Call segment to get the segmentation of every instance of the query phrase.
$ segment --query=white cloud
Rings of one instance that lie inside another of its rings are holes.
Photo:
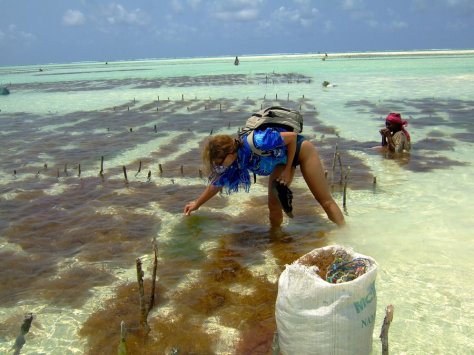
[[[325,22],[324,20],[323,32],[326,33],[332,32],[334,28],[334,26],[331,20],[326,20]]]
[[[83,13],[78,10],[74,10],[68,9],[64,15],[63,14],[62,23],[66,26],[79,26],[84,24],[85,22],[85,17]]]
[[[217,19],[225,21],[251,21],[257,19],[259,15],[259,11],[256,9],[249,8],[247,9],[243,9],[236,11],[221,11],[216,13],[215,16]]]
[[[363,0],[343,0],[342,3],[342,8],[347,11],[361,10],[361,9],[365,8],[365,4],[364,4]]]
[[[376,21],[376,17],[373,11],[368,10],[364,0],[342,0],[342,9],[350,14],[351,18],[355,20],[365,22],[368,26],[373,27]]]
[[[311,5],[311,0],[293,0],[295,4],[300,5],[306,7],[310,7]]]
[[[378,21],[374,19],[371,19],[367,21],[368,26],[372,28],[377,28],[379,26],[379,22]]]
[[[198,8],[201,3],[201,0],[187,0],[187,2],[191,7],[191,8],[195,9]]]
[[[36,39],[36,36],[33,34],[28,32],[20,31],[17,34],[18,37],[23,40],[27,41],[31,41]]]
[[[262,0],[229,0],[225,2],[214,2],[214,8],[211,12],[215,18],[224,21],[250,21],[258,19],[260,14],[260,7],[262,3]]]
[[[155,35],[159,40],[163,41],[176,42],[176,41],[181,42],[186,42],[188,38],[196,35],[199,31],[195,28],[191,26],[177,24],[172,22],[171,24],[160,29],[155,30]]]
[[[111,3],[103,9],[103,13],[105,17],[107,22],[112,25],[123,24],[143,26],[149,24],[149,19],[148,15],[139,8],[131,11],[126,10],[124,6],[115,3]]]
[[[403,29],[408,27],[408,24],[406,22],[402,21],[392,21],[390,24],[390,28],[395,29]]]
[[[307,2],[303,1],[297,2],[303,6],[303,8],[293,9],[287,8],[283,6],[273,12],[271,16],[273,21],[281,25],[285,25],[289,22],[296,23],[303,27],[310,27],[313,23],[315,19],[319,16],[319,10],[315,8],[306,8]]]
[[[426,0],[412,0],[411,9],[415,11],[425,12],[425,11],[429,10],[430,7]]]
[[[457,31],[462,30],[467,28],[467,25],[465,21],[458,20],[454,20],[447,23],[446,27],[448,28],[446,29]]]
[[[464,14],[465,15],[470,15],[474,14],[474,2],[471,0],[443,0],[446,4],[448,8],[458,11]]]
[[[171,6],[174,11],[177,12],[182,12],[184,9],[184,7],[180,0],[172,0],[171,2]]]
[[[474,1],[470,0],[412,0],[411,9],[415,11],[425,12],[429,12],[435,9],[443,9],[443,11],[454,11],[460,14],[467,16],[474,14]]]
[[[194,10],[198,9],[201,3],[201,0],[172,0],[171,3],[171,7],[174,13],[183,13],[187,10],[189,9]]]
[[[10,24],[5,32],[1,30],[0,31],[0,41],[1,43],[12,42],[18,42],[29,43],[33,42],[36,38],[34,34],[20,30],[19,30],[15,24]]]
[[[448,6],[464,6],[469,3],[469,1],[463,0],[447,0],[445,1]]]

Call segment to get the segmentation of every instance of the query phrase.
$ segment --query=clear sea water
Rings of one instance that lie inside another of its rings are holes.
[[[374,258],[380,267],[376,285],[378,300],[372,354],[381,354],[379,335],[386,305],[393,304],[396,310],[389,334],[390,349],[393,354],[465,354],[474,352],[474,282],[473,201],[474,55],[456,52],[448,54],[348,57],[290,56],[240,57],[240,66],[233,66],[233,58],[212,58],[64,64],[0,68],[0,84],[9,87],[11,94],[0,98],[0,352],[6,352],[13,346],[25,314],[31,311],[35,317],[21,352],[25,354],[116,354],[122,319],[128,328],[127,345],[131,353],[179,353],[269,354],[275,329],[274,312],[278,277],[285,265],[315,248],[337,243]],[[265,178],[258,178],[250,193],[218,196],[190,217],[181,214],[185,203],[197,197],[207,182],[200,174],[200,145],[212,133],[236,133],[250,112],[275,104],[301,109],[305,118],[305,136],[316,145],[328,173],[334,198],[343,207],[338,163],[333,170],[333,155],[337,144],[344,170],[350,167],[345,213],[348,226],[335,229],[309,193],[299,173],[293,182],[295,219],[285,219],[282,231],[270,231],[267,222]],[[413,149],[409,157],[392,159],[370,148],[378,144],[385,115],[395,110],[408,120]],[[154,237],[159,248],[155,305],[148,318],[151,330],[146,341],[139,329],[140,316],[135,263],[141,257],[145,274],[145,293],[150,294]],[[104,160],[101,178],[101,156]]]

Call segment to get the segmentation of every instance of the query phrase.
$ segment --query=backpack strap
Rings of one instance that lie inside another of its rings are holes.
[[[272,106],[263,110],[263,112],[267,115],[272,115],[268,113],[270,112],[268,111],[275,110],[279,110],[288,112],[292,112],[292,110],[285,107],[279,106]]]
[[[270,156],[271,154],[257,148],[254,143],[254,130],[252,130],[246,137],[247,143],[248,143],[250,148],[254,154],[261,156]]]

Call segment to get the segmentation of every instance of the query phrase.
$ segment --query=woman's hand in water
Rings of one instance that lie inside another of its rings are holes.
[[[191,213],[199,208],[197,205],[196,201],[192,201],[185,205],[184,210],[184,214],[186,215],[190,215]]]

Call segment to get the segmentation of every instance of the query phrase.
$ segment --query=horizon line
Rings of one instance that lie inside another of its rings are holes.
[[[288,53],[249,54],[232,55],[228,54],[219,56],[205,56],[183,57],[156,57],[128,59],[104,60],[90,60],[66,62],[55,62],[35,64],[9,65],[0,65],[0,68],[13,67],[24,67],[35,66],[81,64],[104,63],[118,63],[129,62],[152,61],[171,61],[182,60],[182,61],[199,59],[214,60],[233,59],[236,57],[251,59],[264,59],[270,57],[295,58],[316,58],[320,59],[332,57],[333,58],[357,58],[380,57],[413,56],[459,55],[474,55],[474,49],[416,49],[412,50],[363,51],[345,52],[328,52]]]

